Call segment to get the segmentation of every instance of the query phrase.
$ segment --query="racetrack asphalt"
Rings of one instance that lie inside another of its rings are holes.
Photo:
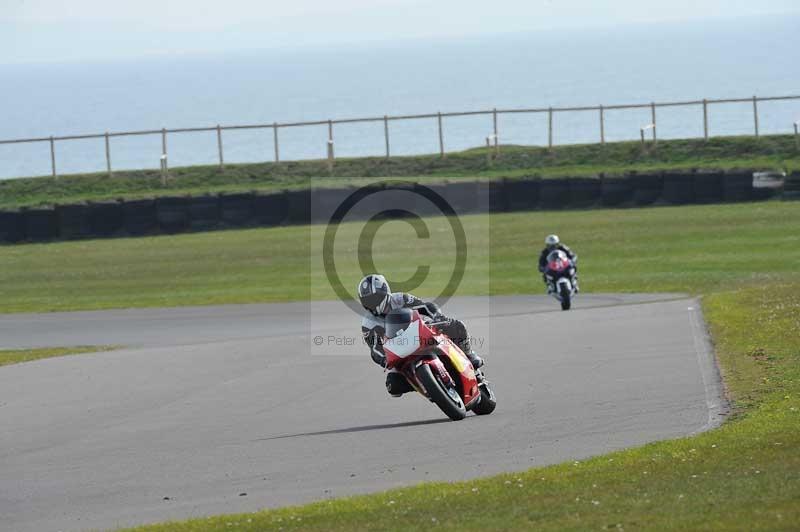
[[[448,314],[463,318],[487,362],[486,372],[499,400],[494,414],[451,423],[433,404],[414,393],[394,399],[384,391],[384,377],[360,341],[359,318],[334,302],[128,310],[0,316],[0,348],[114,344],[126,346],[118,351],[52,358],[0,368],[0,529],[20,532],[101,529],[230,512],[241,512],[375,491],[427,481],[460,480],[591,456],[656,440],[685,436],[718,425],[725,409],[720,380],[696,300],[680,295],[579,295],[571,312],[560,311],[557,301],[541,296],[455,298],[444,307]]]

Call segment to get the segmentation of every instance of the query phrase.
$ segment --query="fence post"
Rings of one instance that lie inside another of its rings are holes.
[[[798,123],[800,123],[800,122],[795,122],[794,125],[794,132],[796,148],[798,150],[800,150],[800,137],[798,134]]]
[[[605,143],[604,122],[604,109],[603,105],[599,106],[600,129],[600,140],[602,145],[606,144]]]
[[[275,163],[280,163],[279,150],[278,127],[278,123],[273,123],[273,127],[274,149],[274,153]]]
[[[491,142],[489,137],[486,137],[486,145],[487,151],[486,149],[487,157],[487,165],[488,167],[492,167],[492,157]]]
[[[757,98],[754,94],[753,99],[753,103],[754,123],[754,127],[755,137],[758,138],[759,136],[759,126],[758,113]]]
[[[52,135],[49,139],[50,145],[51,158],[52,178],[58,178],[56,167],[55,149],[54,138]]]
[[[548,111],[548,149],[552,151],[553,143],[553,109],[551,106]]]
[[[105,152],[107,165],[107,169],[108,177],[112,177],[112,170],[110,152],[110,145],[109,134],[107,131],[104,136],[105,144]]]
[[[708,103],[707,99],[703,99],[703,108],[704,130],[704,139],[707,143],[709,137],[708,122]]]
[[[328,120],[328,136],[327,147],[328,169],[330,174],[333,170],[334,160],[334,150],[333,129],[333,125],[332,120]]]
[[[652,135],[654,144],[658,143],[657,142],[656,123],[656,106],[654,102],[651,102],[651,116],[653,128],[653,132]]]
[[[389,159],[390,155],[390,144],[389,135],[388,116],[384,114],[384,127],[385,143],[386,155],[386,159]]]
[[[219,159],[219,169],[222,170],[224,169],[223,144],[222,141],[222,133],[221,126],[218,124],[216,128],[217,134],[218,153]]]
[[[440,151],[440,158],[444,158],[445,154],[444,149],[443,132],[442,121],[442,117],[441,112],[437,112],[438,128],[439,143]]]
[[[499,151],[498,128],[498,117],[497,110],[495,107],[493,110],[493,127],[494,145],[495,157],[499,156]]]
[[[162,142],[162,155],[167,155],[167,133],[165,128],[162,128],[161,132]]]

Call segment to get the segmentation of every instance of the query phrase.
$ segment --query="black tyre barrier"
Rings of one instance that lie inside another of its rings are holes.
[[[489,206],[490,212],[505,212],[509,211],[508,198],[506,191],[506,179],[501,180],[493,180],[488,182],[489,196]]]
[[[156,205],[156,201],[152,199],[137,200],[127,201],[122,204],[124,225],[125,232],[135,236],[153,234],[158,231],[158,221]]]
[[[477,182],[476,195],[476,207],[475,212],[482,213],[487,213],[492,211],[491,201],[492,191],[491,193],[492,188],[487,180],[482,182]]]
[[[311,194],[311,223],[327,223],[331,218],[334,213],[356,189],[354,188],[337,188],[335,189],[312,189]]]
[[[180,233],[188,230],[190,225],[189,204],[189,197],[163,197],[156,200],[158,226],[162,233]]]
[[[89,219],[92,235],[106,237],[119,233],[123,230],[125,221],[122,203],[117,201],[90,203],[89,208]]]
[[[254,218],[253,201],[253,193],[243,193],[239,194],[228,194],[220,195],[220,205],[222,222],[226,225],[232,227],[242,227],[252,224]]]
[[[58,220],[59,234],[59,238],[67,240],[85,238],[93,234],[90,223],[89,208],[88,204],[80,203],[81,204],[59,205],[55,208]]]
[[[24,210],[26,239],[30,241],[48,241],[57,239],[59,237],[58,220],[55,209],[50,208],[36,208]]]
[[[627,180],[630,184],[633,190],[633,200],[635,204],[640,206],[653,204],[661,197],[663,189],[663,177],[660,175],[640,175],[632,173],[628,175]]]
[[[578,178],[569,180],[570,196],[570,207],[588,207],[596,204],[602,199],[602,189],[600,179],[592,178]]]
[[[539,205],[542,192],[543,181],[535,178],[515,180],[517,179],[504,180],[502,185],[505,190],[506,202],[506,210],[511,211],[522,211],[535,209]]]
[[[0,242],[14,243],[23,241],[25,238],[25,221],[23,213],[19,211],[0,211]]]
[[[568,179],[545,179],[540,182],[539,192],[540,204],[542,208],[551,209],[561,209],[569,206],[570,200],[570,187]]]
[[[254,213],[257,224],[261,226],[274,226],[282,224],[286,221],[288,213],[288,203],[285,192],[270,194],[258,194],[254,195]]]
[[[723,197],[724,201],[729,202],[748,201],[753,198],[753,175],[752,171],[729,171],[725,173],[723,180]]]
[[[723,197],[723,172],[719,170],[698,170],[694,175],[694,185],[695,201],[698,203],[716,203],[721,201]]]
[[[600,182],[601,190],[601,199],[602,205],[609,206],[617,206],[631,201],[633,197],[633,187],[629,178],[609,178],[603,177]]]
[[[460,198],[451,198],[449,195],[451,191],[446,183],[439,183],[427,184],[423,183],[419,185],[415,185],[411,190],[415,194],[407,200],[408,204],[413,202],[412,209],[408,209],[412,212],[420,216],[438,216],[443,215],[441,211],[433,202],[428,199],[420,189],[424,187],[432,191],[437,195],[443,198],[447,204],[451,206],[457,214],[462,214],[455,206],[452,201]]]
[[[681,205],[695,202],[694,181],[694,177],[691,173],[683,172],[665,172],[663,176],[663,188],[662,197],[663,201],[673,205]]]
[[[479,193],[479,182],[452,182],[445,185],[443,195],[447,202],[452,206],[456,213],[461,214],[480,212]]]
[[[287,222],[291,224],[306,224],[310,223],[311,199],[310,190],[304,190],[286,191],[287,209]]]
[[[205,195],[201,196],[194,196],[189,199],[189,213],[191,230],[196,231],[200,231],[212,229],[218,226],[221,218],[220,211],[220,200],[219,196],[213,195]]]
[[[781,196],[783,200],[800,200],[800,172],[796,171],[785,177],[783,192]]]

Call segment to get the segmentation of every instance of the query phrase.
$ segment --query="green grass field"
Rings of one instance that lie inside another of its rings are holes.
[[[413,181],[440,181],[444,179],[485,179],[537,175],[543,177],[576,177],[595,176],[602,172],[611,175],[622,174],[630,170],[645,171],[665,169],[704,168],[743,168],[769,170],[800,170],[800,154],[791,135],[782,136],[713,138],[706,142],[699,140],[662,140],[655,149],[651,146],[644,148],[637,142],[557,146],[552,151],[539,147],[504,146],[498,159],[489,164],[485,147],[449,154],[443,160],[436,155],[396,157],[387,160],[381,157],[338,159],[331,174],[325,161],[308,161],[227,165],[222,172],[216,165],[178,168],[171,169],[169,183],[164,187],[158,170],[118,171],[111,179],[104,173],[70,175],[57,178],[45,177],[0,180],[0,209],[46,204],[183,194],[198,194],[258,190],[267,191],[287,188],[322,187],[349,184],[364,184],[379,176],[403,177]]]
[[[592,292],[681,291],[699,294],[800,275],[800,204],[775,201],[757,203],[641,209],[544,212],[465,216],[462,220],[469,239],[470,268],[458,292],[462,294],[490,293],[495,294],[541,293],[542,287],[534,266],[545,234],[556,232],[579,253],[583,290]],[[334,297],[320,269],[311,267],[312,244],[321,241],[324,226],[311,226],[212,232],[174,236],[36,244],[0,247],[0,312],[21,312],[285,301]],[[414,261],[408,261],[408,247],[393,244],[414,234],[404,222],[389,222],[379,230],[375,252],[378,267],[391,279],[407,279],[421,262],[431,263],[450,235],[446,218],[431,218],[429,222],[431,233],[439,238],[415,240]],[[345,287],[354,287],[361,275],[355,255],[344,250],[338,264]],[[427,283],[418,290],[422,296],[445,284],[452,267],[434,268]],[[336,241],[355,243],[363,224],[344,224]]]
[[[46,358],[57,357],[75,354],[80,354],[113,350],[114,346],[77,346],[73,347],[62,347],[44,348],[28,349],[0,350],[0,367],[8,365],[32,361]]]
[[[685,292],[701,296],[735,414],[720,428],[694,437],[656,443],[591,459],[462,483],[437,483],[297,507],[142,527],[136,531],[287,530],[591,530],[797,530],[800,515],[800,204],[776,202],[641,209],[521,213],[464,217],[473,269],[469,270],[459,293],[540,293],[542,289],[534,264],[544,234],[556,232],[581,255],[582,290],[597,292]],[[333,297],[320,272],[312,271],[310,257],[323,228],[312,226],[222,232],[134,239],[91,241],[0,247],[1,312],[268,301]],[[392,221],[379,230],[379,267],[391,278],[407,278],[419,262],[433,258],[441,245],[436,238],[419,241],[409,262],[407,250],[389,244],[413,234],[405,223]],[[344,257],[339,271],[346,284],[360,277],[357,259]],[[341,227],[344,247],[358,238],[360,223]],[[446,231],[446,218],[427,219],[433,236]],[[449,272],[432,272],[430,287],[442,282]]]

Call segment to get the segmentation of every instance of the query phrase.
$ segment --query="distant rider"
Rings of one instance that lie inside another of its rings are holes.
[[[374,362],[385,368],[386,358],[382,344],[385,333],[385,317],[391,310],[424,306],[433,317],[433,321],[448,323],[436,327],[448,336],[467,356],[476,370],[484,364],[483,360],[473,351],[465,325],[462,321],[445,316],[434,302],[426,302],[408,293],[392,293],[384,276],[377,274],[366,275],[359,283],[358,288],[359,301],[367,311],[362,320],[362,333],[367,344],[370,348],[370,354]],[[392,368],[387,374],[386,383],[387,392],[396,397],[414,390],[403,375]],[[481,372],[477,372],[479,380],[482,376]]]
[[[539,258],[539,271],[544,275],[547,264],[547,258],[550,253],[556,250],[564,251],[575,269],[574,282],[575,291],[579,292],[577,269],[577,256],[569,247],[562,243],[557,235],[551,234],[546,237],[545,242],[545,247],[542,251]]]

